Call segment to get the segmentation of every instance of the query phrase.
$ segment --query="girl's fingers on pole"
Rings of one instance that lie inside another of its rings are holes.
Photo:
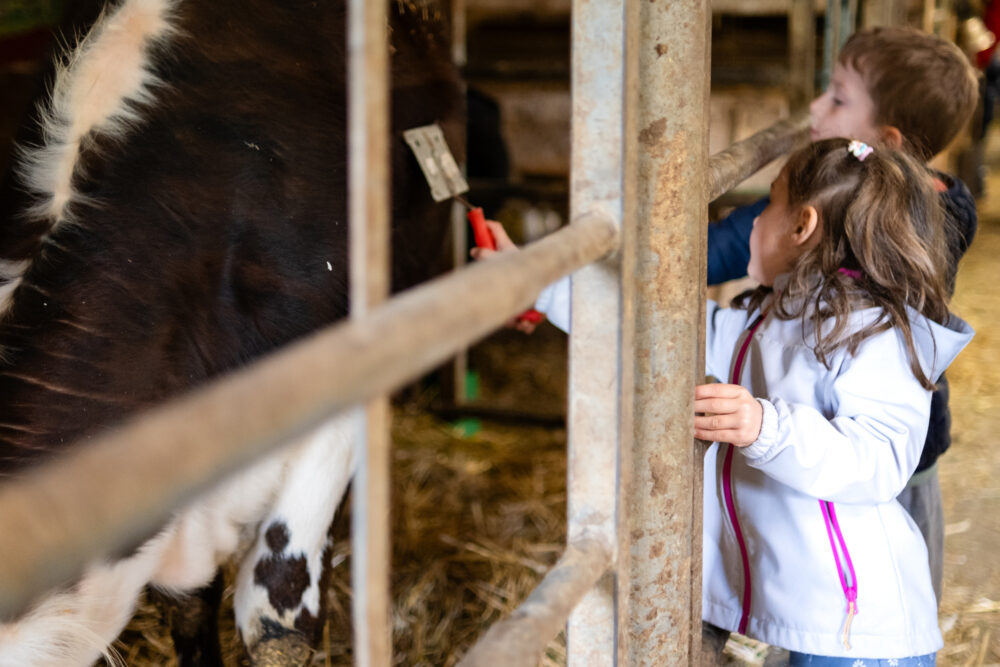
[[[734,412],[739,406],[739,401],[729,398],[697,398],[694,402],[694,409],[696,413],[707,413],[726,414]]]
[[[717,383],[709,383],[695,386],[695,399],[710,398],[734,398],[738,397],[743,393],[749,393],[745,388],[740,385]]]
[[[734,429],[740,426],[739,419],[730,414],[707,414],[703,415],[695,415],[694,424],[695,429],[705,431],[713,431]]]
[[[743,446],[750,443],[742,444],[738,442],[739,438],[739,432],[731,429],[725,430],[719,430],[703,431],[696,428],[694,434],[695,438],[709,442],[717,442],[732,443],[737,446]]]

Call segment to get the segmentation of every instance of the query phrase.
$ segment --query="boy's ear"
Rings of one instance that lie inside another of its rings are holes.
[[[818,212],[816,208],[810,204],[806,204],[801,207],[794,227],[792,231],[792,240],[795,245],[801,245],[805,244],[815,237],[818,238],[817,232],[818,226]]]
[[[879,134],[881,141],[891,148],[898,150],[902,148],[903,144],[903,137],[902,133],[897,127],[889,125],[884,125],[879,128]]]

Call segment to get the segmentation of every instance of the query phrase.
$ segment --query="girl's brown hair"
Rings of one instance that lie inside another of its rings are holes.
[[[789,208],[808,204],[815,207],[819,215],[820,242],[798,258],[786,284],[776,294],[772,308],[780,319],[802,318],[804,329],[814,331],[816,358],[829,367],[829,355],[844,345],[853,354],[865,339],[895,326],[903,334],[913,374],[926,389],[935,388],[918,362],[906,308],[910,307],[935,322],[945,323],[949,316],[945,279],[947,262],[945,229],[946,219],[926,168],[901,151],[877,148],[862,161],[848,151],[849,140],[837,138],[816,142],[792,155],[785,167]],[[878,319],[855,332],[848,329],[850,312],[874,306],[882,311]],[[761,287],[733,303],[757,309],[772,289]]]

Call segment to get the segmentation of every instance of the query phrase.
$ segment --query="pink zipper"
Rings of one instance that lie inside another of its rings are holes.
[[[857,581],[851,557],[837,519],[833,503],[828,501],[819,500],[819,503],[823,514],[830,543],[844,595],[847,600],[847,616],[842,634],[842,642],[846,649],[850,650],[849,636],[852,619],[857,613]],[[849,582],[840,558],[838,548],[838,542],[843,554],[850,577]]]
[[[751,600],[751,585],[749,561],[746,545],[736,512],[732,489],[731,471],[734,446],[728,443],[723,469],[723,488],[727,511],[736,536],[742,560],[744,580],[745,584],[743,594],[741,619],[737,631],[742,634],[746,632],[749,617]],[[750,326],[737,356],[732,373],[731,384],[738,384],[750,342],[754,334],[764,319],[764,314],[760,314]]]
[[[847,616],[842,633],[842,642],[846,648],[850,650],[849,635],[853,617],[858,613],[857,604],[858,585],[852,560],[836,516],[835,508],[832,502],[819,500],[843,592],[847,601]],[[742,561],[745,586],[743,594],[741,619],[738,628],[739,633],[744,634],[748,625],[752,593],[749,560],[745,541],[736,512],[732,489],[732,481],[731,474],[734,446],[728,443],[723,466],[723,488],[727,511],[737,539]],[[758,316],[756,320],[751,324],[739,350],[732,372],[731,383],[738,384],[746,358],[750,341],[767,313]],[[844,561],[842,565],[840,555],[843,551]]]

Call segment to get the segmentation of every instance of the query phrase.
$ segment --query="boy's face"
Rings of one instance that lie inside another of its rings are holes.
[[[880,137],[879,130],[874,121],[875,113],[875,105],[860,75],[854,68],[837,63],[834,67],[829,87],[810,104],[811,130],[811,141],[840,137],[860,140],[874,145]]]

